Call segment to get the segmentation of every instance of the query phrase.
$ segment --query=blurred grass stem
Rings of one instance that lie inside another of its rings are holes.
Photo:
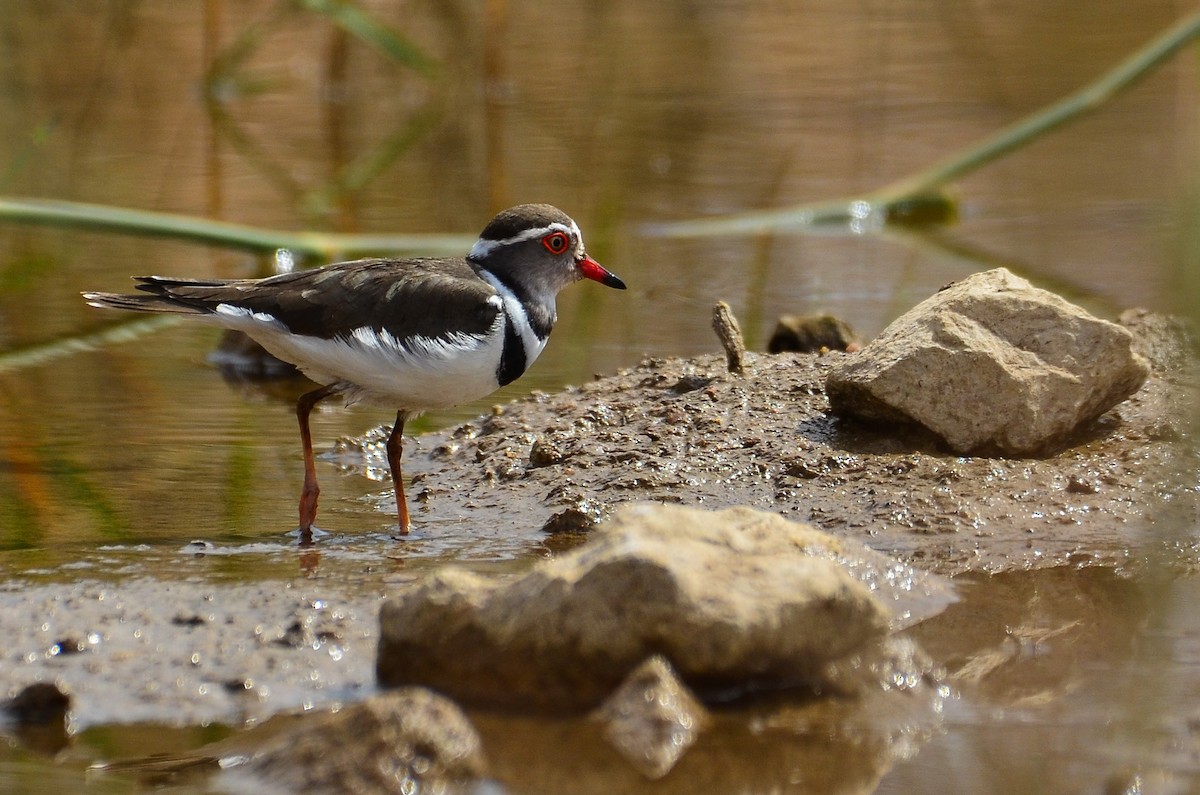
[[[932,223],[942,223],[955,217],[955,200],[944,191],[947,184],[1100,107],[1159,66],[1200,35],[1200,11],[1184,18],[1098,79],[1070,95],[994,133],[923,170],[859,197],[796,205],[783,208],[648,226],[647,233],[671,238],[737,234],[757,234],[769,231],[792,231],[860,234],[878,232],[890,224],[917,226]]]
[[[460,253],[473,242],[474,236],[432,234],[396,235],[345,234],[314,231],[288,231],[267,229],[240,224],[167,213],[57,200],[11,197],[0,197],[0,221],[12,221],[150,236],[167,237],[256,252],[270,252],[283,248],[298,254],[329,260],[351,256],[381,253]]]

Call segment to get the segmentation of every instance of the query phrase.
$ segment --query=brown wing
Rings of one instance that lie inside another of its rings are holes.
[[[117,308],[192,313],[213,313],[219,304],[226,304],[273,316],[295,334],[325,338],[345,336],[363,325],[386,330],[400,340],[414,336],[444,338],[451,333],[483,334],[492,328],[501,309],[494,290],[464,260],[446,259],[391,260],[373,259],[334,264],[320,269],[290,273],[257,280],[187,280],[140,276],[137,287],[149,296],[115,296],[108,294],[88,294],[90,301]]]

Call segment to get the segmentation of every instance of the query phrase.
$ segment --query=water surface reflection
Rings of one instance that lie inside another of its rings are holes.
[[[561,205],[588,231],[588,251],[630,283],[628,294],[564,293],[554,339],[531,373],[489,401],[427,418],[414,431],[447,425],[532,389],[552,389],[635,363],[643,355],[685,355],[715,350],[708,312],[715,299],[729,300],[753,346],[760,348],[779,314],[827,310],[869,335],[948,281],[999,263],[1016,268],[1103,313],[1131,305],[1170,307],[1181,203],[1194,175],[1197,89],[1189,57],[1168,65],[1107,108],[962,181],[960,222],[927,236],[789,236],[671,240],[641,236],[643,225],[854,194],[883,185],[1079,87],[1168,25],[1184,9],[1162,0],[997,8],[953,2],[669,3],[509,3],[506,19],[493,16],[504,4],[362,4],[427,56],[434,69],[394,59],[297,6],[260,0],[230,4],[57,4],[9,2],[0,29],[0,192],[171,211],[271,227],[470,234],[500,206],[535,200]],[[514,567],[545,551],[525,537],[468,549],[452,542],[453,526],[430,525],[410,556],[367,557],[390,544],[386,489],[357,473],[323,473],[323,522],[337,532],[308,563],[288,544],[300,467],[288,386],[276,394],[225,383],[208,360],[218,338],[211,330],[178,326],[0,373],[0,563],[9,589],[96,575],[279,581],[326,576],[367,592],[453,558]],[[961,680],[944,728],[911,759],[841,781],[851,789],[905,792],[945,789],[1062,792],[1101,788],[1135,764],[1195,783],[1196,628],[1179,606],[1194,601],[1194,582],[1184,579],[1144,600],[1138,584],[1104,571],[1006,575],[971,587],[981,595],[915,633]],[[252,256],[169,241],[0,223],[0,350],[11,351],[102,329],[108,321],[78,300],[81,289],[122,290],[131,274],[250,276],[269,266]],[[360,434],[389,413],[357,408],[314,418],[317,440]],[[0,778],[37,792],[50,765],[8,750],[0,758]],[[144,731],[99,728],[78,739],[86,749],[143,743]],[[750,743],[736,755],[770,758],[774,750]],[[807,791],[783,775],[760,787]],[[204,557],[187,553],[193,539],[210,544]]]

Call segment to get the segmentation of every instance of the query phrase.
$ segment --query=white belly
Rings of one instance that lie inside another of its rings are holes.
[[[347,403],[368,400],[413,412],[449,407],[481,398],[498,389],[497,373],[504,342],[504,313],[485,335],[453,334],[447,339],[417,337],[406,340],[404,345],[385,331],[378,333],[366,326],[355,330],[351,336],[328,339],[290,334],[283,325],[270,316],[222,304],[214,318],[220,325],[244,331],[275,356],[294,365],[319,384],[345,383]]]

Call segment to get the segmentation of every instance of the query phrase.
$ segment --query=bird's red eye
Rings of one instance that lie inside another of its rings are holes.
[[[542,243],[549,252],[555,255],[561,255],[567,250],[570,242],[568,237],[565,233],[556,231],[547,235],[542,238]]]

